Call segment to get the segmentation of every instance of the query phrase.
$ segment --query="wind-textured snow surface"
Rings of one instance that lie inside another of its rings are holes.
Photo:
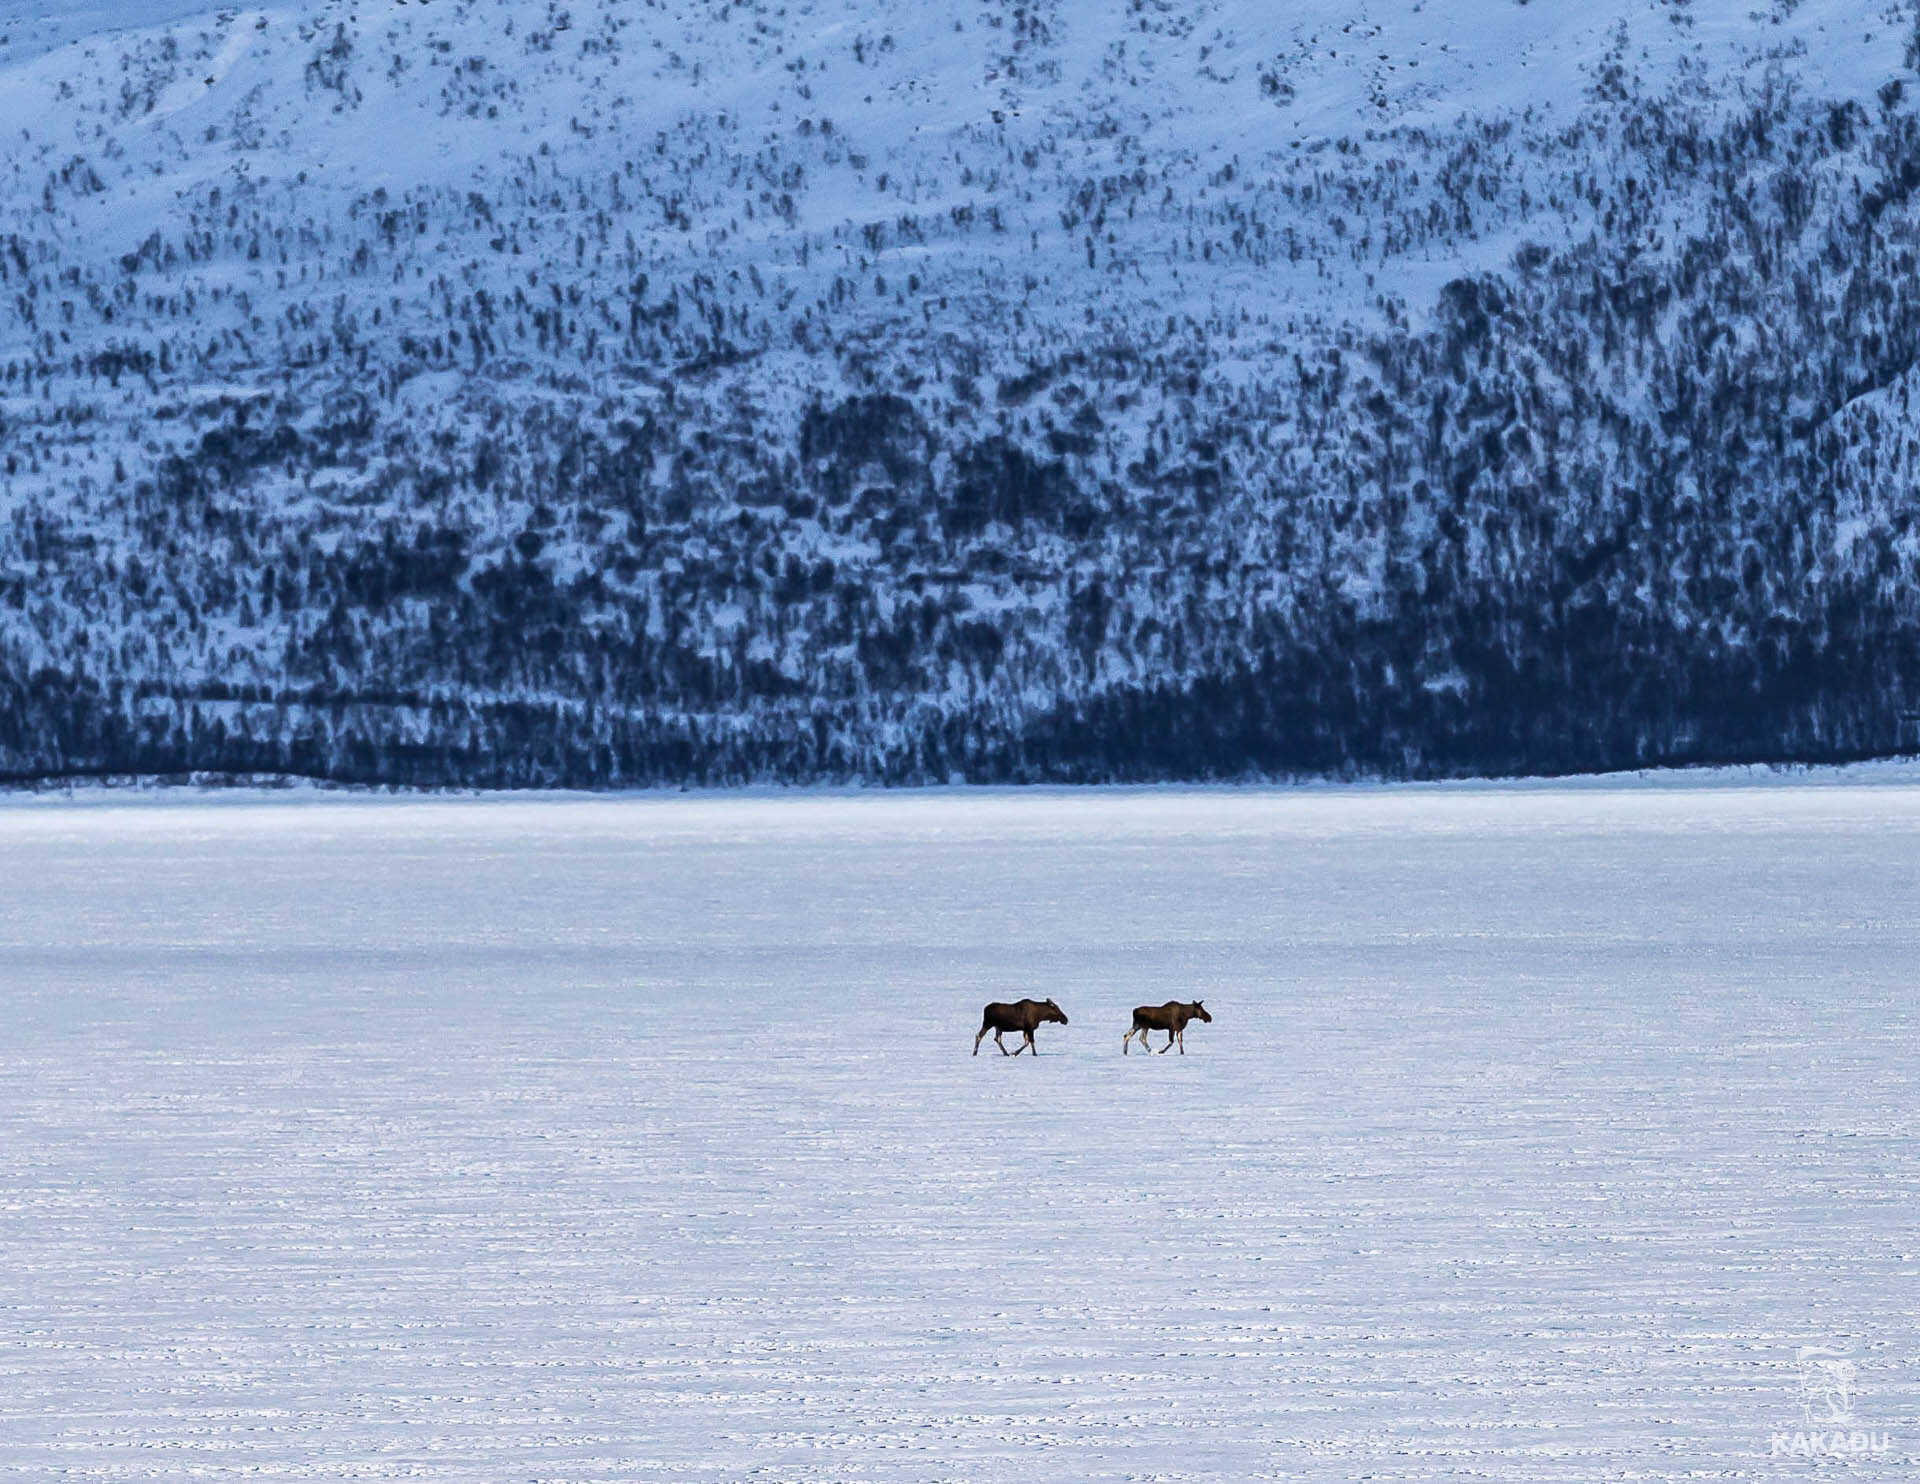
[[[1805,786],[432,802],[12,803],[0,811],[0,1478],[549,1480],[1638,1479],[1799,1477],[1771,1439],[1808,1428],[1801,1346],[1846,1352],[1854,1427],[1886,1446],[1847,1465],[1849,1478],[1906,1478],[1920,1459],[1914,913],[1920,787]],[[1053,995],[1072,1023],[1041,1027],[1039,1059],[967,1054],[984,1000]],[[1185,1057],[1120,1054],[1132,1005],[1203,997]]]

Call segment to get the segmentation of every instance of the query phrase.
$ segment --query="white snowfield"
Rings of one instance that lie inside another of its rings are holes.
[[[1793,1446],[1852,1449],[1821,1477],[1909,1478],[1920,1457],[1915,863],[1920,862],[1920,783],[1902,776],[1792,784],[531,801],[11,802],[0,816],[0,1478],[574,1480],[1774,1479],[1807,1474]],[[967,1054],[985,1000],[1054,995],[1072,1022],[1039,1028],[1039,1058]],[[1134,1004],[1203,997],[1184,1057],[1120,1053]]]

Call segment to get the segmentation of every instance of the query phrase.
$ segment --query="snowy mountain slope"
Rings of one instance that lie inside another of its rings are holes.
[[[0,11],[0,761],[9,772],[252,767],[426,781],[627,782],[690,776],[1065,777],[1585,767],[1707,756],[1832,755],[1885,747],[1914,675],[1911,375],[1920,340],[1914,281],[1915,13],[1908,3],[1220,4],[653,4],[395,3]]]

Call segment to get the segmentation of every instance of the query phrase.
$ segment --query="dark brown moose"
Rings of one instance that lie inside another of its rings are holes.
[[[1168,1033],[1168,1044],[1159,1050],[1163,1055],[1177,1043],[1184,1055],[1184,1028],[1194,1018],[1211,1024],[1212,1018],[1200,1001],[1186,1003],[1170,1001],[1161,1006],[1145,1006],[1134,1009],[1132,1026],[1123,1040],[1123,1055],[1129,1051],[1131,1039],[1137,1034],[1144,1049],[1148,1049],[1148,1031],[1161,1030]]]
[[[1011,1004],[995,1002],[985,1006],[981,1028],[976,1037],[973,1054],[977,1056],[980,1041],[991,1031],[1003,1055],[1017,1056],[1023,1050],[1031,1050],[1038,1055],[1033,1033],[1038,1024],[1049,1022],[1068,1024],[1068,1018],[1050,998],[1043,1001],[1024,999]],[[1009,1054],[1001,1038],[1002,1033],[1016,1030],[1024,1035],[1024,1043]]]

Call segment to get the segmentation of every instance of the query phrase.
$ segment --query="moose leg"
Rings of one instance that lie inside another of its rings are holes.
[[[1003,1055],[1009,1055],[1002,1039],[1002,1031],[995,1029],[994,1036],[997,1045]]]
[[[1024,1032],[1024,1045],[1021,1049],[1030,1050],[1037,1058],[1037,1046],[1032,1029]]]
[[[980,1043],[988,1032],[989,1026],[988,1027],[985,1023],[977,1034],[973,1047],[973,1055],[977,1056]]]
[[[1180,1054],[1184,1055],[1184,1032],[1182,1030],[1175,1033],[1175,1038],[1179,1046]]]
[[[1165,1054],[1173,1048],[1175,1036],[1173,1032],[1170,1028],[1167,1032],[1168,1039],[1166,1045],[1161,1048],[1159,1054]]]
[[[1130,1054],[1130,1044],[1134,1033],[1131,1028],[1123,1038],[1123,1055]]]

